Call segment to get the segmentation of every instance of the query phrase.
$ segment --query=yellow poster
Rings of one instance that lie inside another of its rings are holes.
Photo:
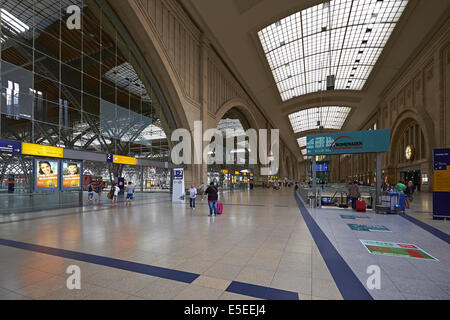
[[[450,192],[450,165],[449,167],[448,165],[446,170],[435,170],[434,173],[434,192]]]

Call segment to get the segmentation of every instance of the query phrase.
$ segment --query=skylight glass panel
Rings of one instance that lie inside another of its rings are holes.
[[[2,8],[1,11],[1,18],[2,22],[5,22],[6,26],[10,28],[15,33],[21,33],[25,32],[29,30],[29,26],[24,23],[18,18],[10,13],[6,10]]]
[[[361,90],[369,76],[393,30],[398,20],[406,7],[408,0],[333,0],[306,9],[280,20],[257,32],[282,99],[285,101],[297,96],[322,90],[326,90],[326,78],[330,75],[336,76],[335,89],[340,90]]]
[[[351,110],[351,107],[333,106],[327,106],[323,107],[310,108],[303,110],[290,114],[289,117],[294,133],[297,133],[312,130],[318,129],[320,126],[326,129],[330,129],[341,130]],[[299,140],[299,144],[304,141]]]
[[[227,134],[227,130],[232,130],[233,132],[230,131],[229,133],[236,137],[245,135],[245,131],[239,119],[222,119],[218,122],[220,123],[217,125],[217,130],[221,131],[223,134]]]
[[[302,137],[298,139],[297,140],[300,148],[302,148],[306,147],[306,136],[304,137]]]
[[[105,73],[104,77],[114,83],[119,87],[131,92],[140,97],[144,101],[152,101],[148,94],[146,90],[145,86],[142,82],[131,64],[127,62],[122,64],[113,68]]]

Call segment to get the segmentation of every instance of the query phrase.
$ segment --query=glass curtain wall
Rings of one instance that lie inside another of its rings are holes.
[[[161,110],[161,105],[150,82],[146,77],[135,57],[103,10],[95,1],[57,0],[1,0],[0,8],[0,138],[86,151],[126,155],[161,162],[169,162],[170,153],[167,139],[171,131]],[[23,156],[12,156],[0,153],[0,188],[4,188],[7,175],[14,174],[21,179],[23,188],[30,190],[31,180],[32,158]],[[130,169],[121,165],[106,164],[112,177],[122,176],[123,170],[144,170],[140,168]]]
[[[169,161],[169,150],[166,137],[169,129],[161,114],[159,102],[133,55],[99,6],[94,1],[52,0],[36,1],[2,0],[1,5],[0,49],[1,73],[1,113],[0,134],[1,138],[89,151],[129,155],[159,161]],[[80,8],[80,29],[69,29],[67,24],[72,15],[66,11],[72,4]],[[7,156],[2,156],[2,162],[7,161]]]

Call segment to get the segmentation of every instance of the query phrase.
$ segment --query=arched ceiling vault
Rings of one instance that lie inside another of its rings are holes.
[[[180,3],[194,21],[209,39],[211,44],[254,100],[266,114],[270,115],[272,121],[280,130],[281,137],[288,145],[289,150],[298,150],[297,158],[302,157],[297,140],[300,136],[294,133],[288,117],[289,114],[303,109],[323,105],[346,105],[352,107],[352,111],[343,126],[342,131],[360,130],[367,119],[376,109],[388,85],[409,60],[411,56],[427,44],[427,36],[442,19],[448,10],[449,1],[434,1],[432,6],[429,0],[409,0],[391,35],[363,86],[357,90],[345,90],[325,91],[303,95],[284,101],[281,97],[258,34],[259,31],[292,14],[326,2],[318,0],[285,0],[281,1],[263,0],[243,1],[239,0],[221,1],[199,0],[180,0]],[[354,0],[353,5],[363,2]]]

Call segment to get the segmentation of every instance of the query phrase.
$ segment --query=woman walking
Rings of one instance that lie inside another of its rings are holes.
[[[208,193],[208,203],[210,212],[209,216],[212,216],[214,213],[214,216],[217,215],[217,207],[218,195],[218,191],[216,187],[214,182],[211,182],[210,185],[205,192],[207,195]]]

